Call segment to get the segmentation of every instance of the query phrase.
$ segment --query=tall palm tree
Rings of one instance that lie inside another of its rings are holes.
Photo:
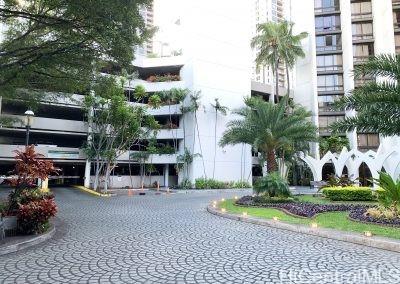
[[[215,177],[216,157],[217,145],[217,127],[218,117],[218,113],[220,113],[225,116],[227,114],[228,108],[225,106],[221,105],[218,98],[215,98],[215,104],[212,104],[212,108],[213,107],[215,111],[215,115],[214,134],[214,148],[213,167],[213,180]]]
[[[273,101],[278,101],[279,87],[279,64],[284,63],[286,68],[288,94],[290,90],[290,77],[289,72],[294,66],[299,57],[304,57],[305,54],[301,46],[301,40],[307,37],[306,31],[296,35],[293,34],[293,26],[294,24],[287,21],[283,21],[281,22],[269,22],[258,25],[257,30],[258,34],[252,39],[251,44],[252,48],[257,48],[258,52],[256,58],[256,62],[257,66],[271,66],[275,80],[275,93]]]
[[[268,172],[278,171],[277,154],[289,148],[293,148],[297,142],[310,142],[317,141],[317,128],[307,119],[312,115],[302,107],[294,107],[288,112],[287,104],[288,96],[286,96],[276,104],[270,102],[266,102],[259,98],[250,98],[245,100],[246,106],[234,112],[243,118],[235,120],[229,122],[220,142],[221,146],[238,144],[243,143],[251,145],[259,152],[267,162],[267,166]]]
[[[264,66],[272,66],[273,75],[275,76],[275,94],[270,99],[270,101],[278,101],[279,91],[279,76],[278,72],[279,66],[282,60],[282,57],[280,53],[283,36],[281,23],[269,22],[267,23],[259,24],[257,27],[258,34],[252,39],[251,43],[251,47],[258,49],[256,60],[257,67]]]
[[[388,54],[386,55],[379,55],[371,58],[363,64],[355,68],[354,72],[355,78],[362,78],[368,76],[376,79],[378,78],[386,80],[374,80],[359,87],[352,91],[350,95],[345,96],[336,103],[337,109],[355,110],[357,114],[353,117],[348,117],[341,121],[335,123],[331,126],[334,131],[343,132],[355,130],[362,132],[376,132],[386,136],[400,135],[400,56]]]
[[[280,24],[282,25],[282,29],[285,35],[284,38],[281,51],[286,70],[287,82],[287,94],[290,94],[290,72],[294,67],[298,58],[305,58],[305,53],[301,45],[301,41],[308,36],[308,32],[302,32],[298,34],[294,35],[293,32],[293,28],[294,24],[288,21],[284,21]]]

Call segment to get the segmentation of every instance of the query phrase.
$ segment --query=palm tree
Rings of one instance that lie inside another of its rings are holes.
[[[273,74],[275,77],[275,95],[272,97],[270,97],[270,101],[278,101],[279,91],[279,75],[278,73],[279,65],[282,60],[280,52],[281,48],[281,41],[283,38],[282,28],[280,23],[270,22],[266,23],[260,24],[257,27],[258,36],[257,34],[251,41],[251,48],[257,48],[258,52],[255,60],[258,67],[261,66],[272,66]]]
[[[368,61],[361,65],[356,67],[354,71],[355,78],[363,78],[367,77],[378,78],[385,78],[385,80],[374,80],[359,87],[352,91],[350,95],[345,96],[336,103],[337,109],[355,110],[357,114],[353,117],[348,117],[341,121],[335,123],[331,126],[334,131],[341,132],[351,131],[355,129],[361,132],[376,132],[386,136],[400,135],[400,55],[379,55],[369,59]]]
[[[308,32],[302,32],[296,35],[293,34],[293,28],[294,24],[287,21],[282,21],[282,29],[285,35],[281,50],[282,54],[283,60],[285,64],[287,80],[287,94],[290,94],[290,70],[293,69],[298,58],[304,58],[305,54],[300,42],[308,36]]]
[[[294,66],[299,57],[304,57],[305,54],[301,46],[301,40],[307,37],[306,31],[296,35],[293,34],[293,26],[294,24],[287,21],[283,21],[281,22],[269,22],[258,25],[257,30],[258,34],[252,40],[251,44],[252,48],[257,48],[258,52],[256,58],[256,62],[257,66],[272,66],[273,74],[275,77],[275,97],[273,101],[278,101],[279,87],[279,64],[284,62],[286,69],[288,93],[290,92],[290,77],[289,72]]]
[[[221,146],[238,144],[243,143],[248,144],[261,153],[262,157],[267,161],[267,166],[268,172],[273,172],[278,171],[277,156],[278,153],[285,155],[285,149],[294,148],[296,143],[300,142],[310,142],[317,141],[317,128],[307,119],[312,115],[302,107],[295,107],[291,109],[289,114],[287,106],[288,96],[286,96],[276,104],[270,102],[266,102],[259,98],[250,98],[245,100],[246,106],[234,112],[243,118],[235,120],[229,122],[220,142]]]
[[[216,157],[217,145],[217,127],[218,117],[218,113],[220,113],[225,116],[227,113],[228,108],[224,106],[221,105],[218,98],[215,98],[215,104],[211,106],[215,109],[215,115],[214,134],[214,149],[213,168],[213,180],[215,177]]]

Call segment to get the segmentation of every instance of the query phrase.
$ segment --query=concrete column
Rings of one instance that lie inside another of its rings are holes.
[[[164,187],[169,187],[169,166],[168,164],[164,166]]]
[[[89,188],[90,186],[90,178],[91,162],[88,160],[87,159],[85,166],[85,170],[84,183],[84,187]]]

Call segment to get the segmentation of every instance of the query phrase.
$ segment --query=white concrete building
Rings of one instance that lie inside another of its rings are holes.
[[[400,2],[395,0],[305,0],[299,1],[291,0],[291,19],[295,24],[295,32],[307,31],[310,36],[304,43],[306,57],[299,60],[296,69],[296,80],[294,95],[295,101],[305,106],[312,112],[314,123],[319,127],[321,136],[330,136],[329,125],[333,122],[339,120],[346,116],[353,116],[353,112],[342,112],[331,109],[333,102],[342,96],[348,95],[350,91],[372,78],[354,79],[352,71],[356,65],[361,63],[372,55],[397,52],[400,41],[398,22],[400,15]],[[349,138],[351,149],[366,152],[370,150],[377,151],[379,146],[382,146],[377,153],[387,153],[387,145],[396,144],[397,138],[382,138],[376,133],[353,133],[342,134]],[[359,173],[372,171],[371,166],[363,165]],[[343,173],[336,172],[339,176]]]

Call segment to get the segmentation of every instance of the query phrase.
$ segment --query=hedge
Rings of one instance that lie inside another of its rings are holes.
[[[376,199],[375,195],[371,188],[367,187],[327,187],[322,190],[323,194],[332,201],[375,201]]]

